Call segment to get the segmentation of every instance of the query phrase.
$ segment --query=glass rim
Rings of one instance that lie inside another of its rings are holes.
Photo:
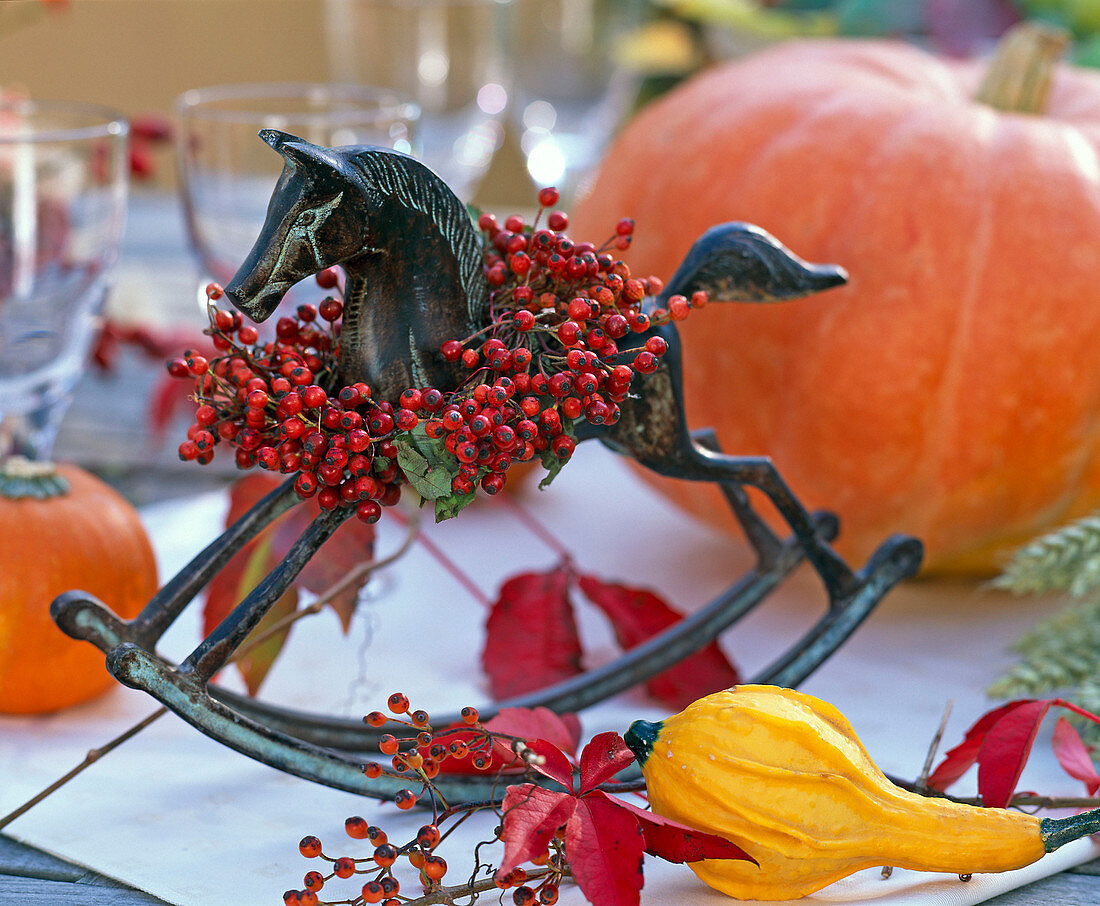
[[[93,103],[19,97],[5,97],[0,94],[0,112],[12,111],[19,115],[49,114],[82,117],[90,122],[69,127],[53,125],[39,129],[32,123],[21,123],[27,127],[15,132],[7,132],[0,124],[0,145],[35,144],[58,142],[69,142],[112,137],[124,138],[129,135],[130,125],[127,116],[116,109],[103,105]]]
[[[178,115],[184,118],[199,119],[242,124],[260,122],[273,117],[289,126],[337,119],[348,123],[376,121],[381,114],[391,118],[416,122],[420,118],[421,110],[418,104],[394,91],[379,87],[339,82],[299,82],[289,81],[222,84],[189,89],[177,97],[175,107]],[[306,100],[323,100],[331,99],[354,103],[373,103],[374,107],[360,109],[277,111],[259,109],[258,103],[250,107],[248,103],[281,99]],[[243,102],[239,108],[223,109],[212,105],[233,101]]]

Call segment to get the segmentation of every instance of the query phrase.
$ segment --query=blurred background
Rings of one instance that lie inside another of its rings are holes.
[[[31,96],[106,103],[129,115],[172,114],[177,96],[190,88],[235,83],[352,81],[374,85],[397,80],[411,90],[417,77],[412,35],[396,41],[392,35],[416,23],[416,12],[448,5],[474,24],[456,27],[453,11],[445,51],[457,55],[450,72],[438,68],[439,55],[420,55],[421,103],[430,108],[457,101],[453,92],[468,90],[459,73],[475,69],[460,56],[478,57],[477,78],[498,79],[506,90],[493,109],[508,107],[520,132],[546,122],[546,107],[530,103],[546,99],[557,108],[549,116],[563,118],[563,93],[575,107],[605,104],[605,123],[701,67],[785,38],[828,35],[901,37],[943,53],[960,56],[988,51],[999,34],[1024,16],[1068,27],[1075,39],[1070,57],[1078,64],[1093,65],[1100,60],[1100,5],[1092,0],[510,0],[458,0],[447,5],[434,0],[5,0],[0,3],[0,90],[20,90]],[[174,170],[170,146],[158,150],[155,184],[173,186]],[[489,31],[489,11],[469,12],[475,7],[510,7]],[[386,41],[372,43],[365,35],[386,33]]]
[[[155,113],[170,116],[177,96],[188,88],[225,83],[279,81],[325,81],[328,77],[323,0],[78,0],[44,3],[39,0],[5,0],[0,5],[0,89],[23,91],[32,97],[57,98],[108,104],[131,116]],[[166,145],[158,150],[158,183],[173,185],[172,148]]]
[[[803,37],[897,37],[948,58],[985,56],[1005,30],[1026,17],[1064,26],[1071,37],[1067,56],[1086,67],[1099,59],[1100,0],[1,0],[0,5],[0,97],[90,102],[116,108],[132,123],[127,223],[91,371],[77,391],[92,396],[67,414],[59,439],[61,454],[139,481],[178,469],[170,424],[185,407],[160,380],[160,364],[204,324],[203,290],[210,279],[227,280],[254,237],[282,161],[254,137],[259,128],[275,127],[325,143],[378,142],[421,155],[465,199],[504,215],[533,208],[536,187],[557,185],[567,210],[582,196],[617,129],[636,111],[695,72],[775,43]],[[332,83],[365,86],[372,98],[328,90]],[[120,431],[97,431],[105,409]]]

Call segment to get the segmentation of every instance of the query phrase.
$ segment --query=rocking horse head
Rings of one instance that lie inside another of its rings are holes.
[[[230,300],[253,321],[261,322],[270,316],[291,286],[310,275],[337,264],[358,253],[362,244],[363,226],[368,219],[367,200],[347,176],[346,163],[336,152],[318,147],[276,130],[261,131],[260,137],[284,157],[284,168],[269,203],[264,228],[248,256],[226,289]]]
[[[367,380],[380,398],[390,398],[408,386],[445,386],[458,377],[438,353],[445,339],[464,336],[481,326],[488,296],[479,237],[464,205],[440,178],[416,159],[384,147],[360,146],[326,149],[273,129],[259,133],[286,161],[269,206],[265,223],[254,247],[225,290],[230,302],[255,321],[266,320],[294,283],[333,265],[341,265],[347,275],[338,375],[345,383]]]

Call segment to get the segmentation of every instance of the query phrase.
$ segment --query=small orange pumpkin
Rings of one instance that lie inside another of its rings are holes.
[[[577,235],[610,235],[618,216],[636,218],[636,241],[627,258],[633,271],[668,278],[694,238],[714,223],[739,219],[760,224],[805,258],[841,264],[850,272],[850,285],[809,299],[773,306],[713,305],[682,323],[688,416],[692,427],[714,426],[727,453],[768,455],[808,506],[832,509],[841,516],[840,549],[858,559],[893,531],[916,534],[926,543],[928,571],[989,572],[1011,547],[1100,503],[1100,74],[1058,66],[1042,113],[1006,112],[974,99],[986,64],[949,61],[897,42],[822,40],[786,43],[706,72],[642,111],[618,136],[572,222]],[[717,488],[666,483],[662,486],[695,513],[733,525]],[[1003,62],[982,89],[992,99],[1005,84],[1028,87],[1045,81]],[[1049,36],[1032,42],[1028,65],[1052,66]]]
[[[126,620],[135,616],[158,588],[154,554],[136,510],[112,488],[80,468],[70,465],[47,466],[13,458],[0,463],[0,620],[0,713],[42,713],[94,699],[116,683],[104,666],[103,654],[90,644],[67,637],[50,619],[49,606],[58,594],[74,589],[90,592]]]

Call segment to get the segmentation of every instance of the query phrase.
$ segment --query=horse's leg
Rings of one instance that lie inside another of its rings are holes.
[[[322,513],[314,519],[272,571],[211,631],[203,641],[180,665],[180,670],[192,674],[201,681],[205,682],[224,666],[270,608],[282,595],[309,561],[332,534],[355,510],[350,507],[339,507]]]
[[[760,569],[768,569],[779,559],[785,545],[768,524],[753,508],[742,484],[736,482],[724,481],[719,486],[732,512],[757,555]],[[834,540],[839,530],[839,524],[834,514],[826,511],[819,511],[812,514],[817,536],[827,541]],[[692,431],[690,437],[692,443],[714,453],[722,453],[716,434],[712,428],[705,428]]]
[[[774,545],[762,520],[753,514],[751,505],[738,488],[747,485],[763,490],[789,526],[824,583],[834,605],[859,593],[869,583],[869,576],[854,573],[828,543],[833,530],[807,512],[767,457],[732,457],[697,443],[688,431],[683,406],[679,340],[674,330],[664,328],[660,333],[670,345],[657,371],[640,381],[639,393],[622,403],[620,420],[599,435],[609,446],[627,454],[659,474],[682,479],[718,482],[759,554]],[[874,568],[893,571],[893,564],[905,564],[905,569],[915,571],[920,559],[919,543],[912,539],[888,539],[872,561]]]
[[[87,640],[106,653],[126,641],[151,649],[195,596],[232,557],[257,534],[297,502],[292,479],[269,493],[195,557],[157,592],[138,616],[130,622],[122,621],[101,602],[84,592],[72,591],[59,596],[51,605],[51,616],[61,629],[74,638]]]

